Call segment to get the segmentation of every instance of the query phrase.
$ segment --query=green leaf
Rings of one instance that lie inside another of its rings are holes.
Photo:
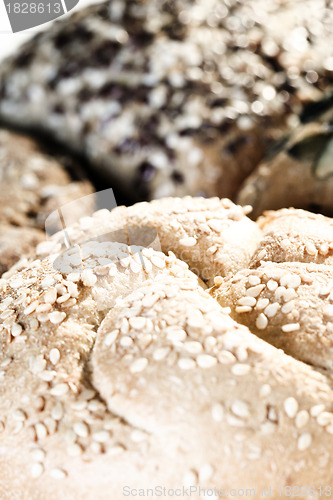
[[[304,106],[303,110],[300,115],[301,122],[305,124],[315,120],[331,108],[333,107],[333,94],[332,94],[319,101],[310,102]]]
[[[320,156],[319,156],[318,160],[314,166],[315,176],[319,179],[325,179],[333,174],[333,138],[331,138],[327,144],[324,150]]]
[[[331,137],[333,133],[322,132],[317,134],[307,137],[294,144],[287,149],[288,154],[297,160],[302,161],[313,161],[317,159],[325,148]]]

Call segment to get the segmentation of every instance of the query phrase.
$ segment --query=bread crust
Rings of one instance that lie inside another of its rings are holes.
[[[243,207],[236,205],[228,199],[193,197],[188,196],[183,198],[166,198],[149,202],[138,203],[129,207],[120,206],[110,212],[103,210],[96,213],[92,219],[83,218],[80,222],[67,229],[67,233],[73,245],[93,239],[119,241],[136,245],[144,244],[144,228],[151,228],[157,232],[156,242],[147,241],[147,245],[153,243],[153,248],[159,249],[166,253],[171,250],[180,260],[187,262],[191,270],[211,286],[214,282],[214,277],[218,275],[227,276],[248,265],[249,261],[261,238],[261,231],[256,224],[247,217],[252,207]],[[42,257],[53,251],[59,251],[60,246],[63,242],[63,234],[57,233],[46,246],[41,245],[37,249],[37,254]]]

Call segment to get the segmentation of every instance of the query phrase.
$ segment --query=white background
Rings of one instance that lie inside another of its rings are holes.
[[[49,28],[53,21],[36,28],[13,34],[11,33],[11,29],[4,2],[5,0],[0,0],[0,60],[6,56],[12,53],[25,41],[30,38],[39,31],[44,30]],[[64,18],[66,16],[70,16],[73,12],[82,8],[92,3],[96,3],[102,0],[80,0],[76,7],[67,14],[58,19]]]

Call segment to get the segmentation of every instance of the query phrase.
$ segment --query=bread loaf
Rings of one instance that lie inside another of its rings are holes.
[[[0,115],[8,121],[22,125],[39,127],[87,156],[98,171],[103,172],[108,181],[125,189],[132,199],[150,199],[171,196],[196,195],[234,197],[242,182],[258,164],[269,145],[289,128],[298,124],[297,114],[302,103],[321,97],[332,78],[330,60],[327,56],[327,48],[332,42],[332,12],[321,2],[314,0],[292,2],[257,0],[221,3],[217,0],[192,2],[177,0],[172,2],[109,0],[88,7],[52,25],[50,29],[37,35],[1,66]]]
[[[257,267],[262,261],[285,262],[303,262],[332,265],[333,247],[333,223],[332,219],[319,214],[314,214],[303,210],[291,209],[283,209],[275,211],[268,211],[256,221],[262,231],[264,236],[253,255],[250,263],[250,267]]]
[[[203,220],[196,221],[197,212],[208,221],[212,214],[221,221],[235,207],[225,201],[186,199],[174,201],[174,214],[169,200],[129,208],[119,207],[110,213],[101,211],[68,229],[68,233],[82,251],[81,268],[61,248],[61,234],[53,236],[53,254],[26,262],[25,268],[0,281],[1,395],[0,491],[2,499],[39,500],[78,499],[119,500],[128,494],[137,494],[159,486],[167,488],[193,488],[187,492],[193,499],[203,498],[199,488],[241,492],[252,487],[258,496],[262,489],[270,488],[272,499],[279,499],[287,487],[300,485],[317,489],[332,482],[332,462],[330,450],[333,432],[331,357],[331,269],[329,265],[303,262],[266,262],[251,270],[247,254],[232,275],[215,276],[215,286],[208,291],[204,283],[187,267],[192,265],[190,250],[182,256],[188,263],[169,253],[100,238],[121,222],[143,230],[151,225],[157,229],[163,249],[167,248],[168,237],[178,252],[176,237],[169,223],[172,217],[191,238]],[[209,244],[220,244],[229,228],[228,224],[209,236]],[[57,258],[59,263],[72,262],[72,272],[56,270]],[[260,230],[254,233],[255,244],[260,244]],[[278,306],[275,316],[273,310],[272,295]],[[168,205],[170,210],[163,213],[158,210]],[[265,315],[267,328],[261,328]]]
[[[92,193],[93,189],[91,184],[85,176],[81,173],[75,181],[71,179],[70,173],[65,168],[65,161],[60,158],[58,160],[45,153],[41,144],[25,136],[0,128],[0,176],[1,180],[0,189],[1,202],[0,211],[0,276],[22,257],[30,255],[38,243],[45,239],[45,221],[50,212],[67,203],[76,199]],[[68,218],[69,223],[76,220],[78,214],[70,213]],[[90,206],[91,212],[87,211],[87,215],[93,211],[94,207]]]

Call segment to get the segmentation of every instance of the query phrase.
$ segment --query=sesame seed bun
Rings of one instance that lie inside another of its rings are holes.
[[[142,230],[158,220],[155,211],[170,205],[168,201],[134,206],[130,218],[124,206],[110,212],[100,211],[68,229],[68,234],[78,242],[82,257],[81,268],[71,254],[55,249],[62,237],[58,233],[51,241],[54,252],[47,257],[34,259],[0,281],[1,394],[0,399],[1,465],[0,490],[2,499],[39,500],[122,499],[125,491],[162,485],[167,488],[192,487],[190,498],[199,499],[199,487],[222,489],[271,488],[273,498],[279,498],[279,487],[300,484],[317,488],[332,481],[330,450],[333,432],[331,361],[331,267],[323,264],[296,262],[267,262],[251,270],[246,258],[241,270],[231,276],[215,276],[215,287],[208,290],[202,280],[169,250],[168,255],[154,249],[94,238],[102,230],[109,230],[112,221],[140,222]],[[175,211],[166,212],[157,231],[164,247],[170,216],[182,221],[181,228],[191,228],[190,238],[201,221],[193,218],[190,199],[174,200]],[[193,208],[210,217],[234,208],[225,201],[193,199]],[[223,231],[214,234],[218,245],[223,237]],[[60,269],[71,264],[71,271]],[[185,257],[191,266],[190,252]],[[308,474],[314,466],[315,477]]]

